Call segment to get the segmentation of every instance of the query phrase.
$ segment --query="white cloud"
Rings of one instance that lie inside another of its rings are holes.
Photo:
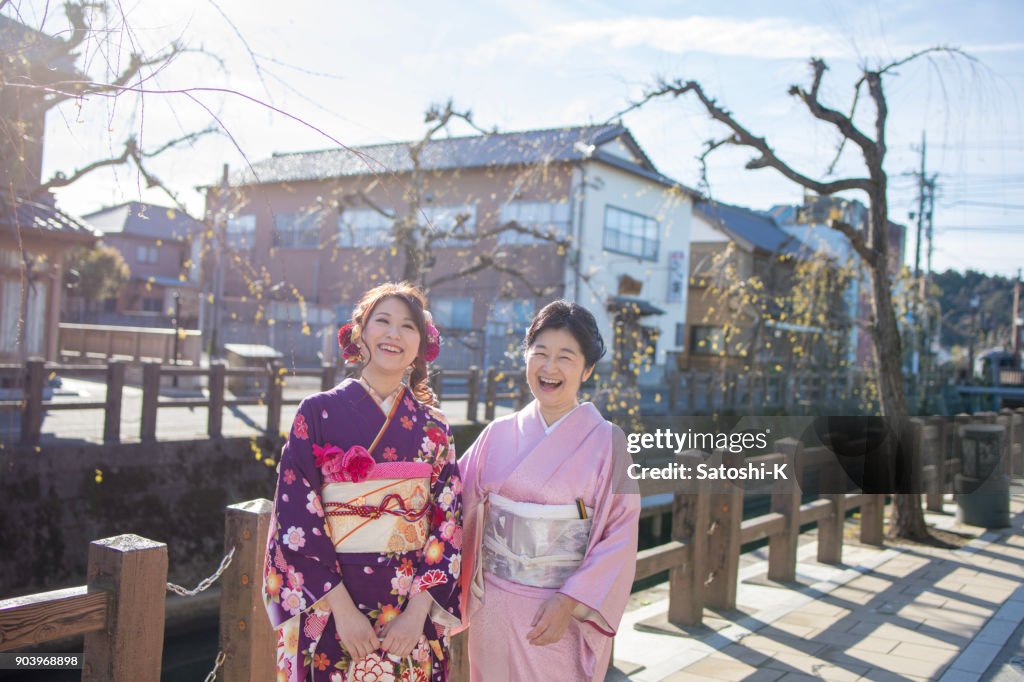
[[[737,19],[695,16],[683,19],[669,19],[654,17],[634,17],[618,19],[578,21],[544,28],[538,31],[509,34],[478,50],[478,57],[488,60],[511,52],[537,51],[542,53],[561,52],[587,45],[607,46],[620,50],[641,47],[647,47],[673,54],[700,52],[725,56],[741,56],[761,58],[805,58],[810,54],[823,57],[850,56],[852,52],[848,37],[822,26],[803,24],[781,18]]]

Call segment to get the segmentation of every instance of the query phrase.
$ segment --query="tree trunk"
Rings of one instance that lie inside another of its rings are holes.
[[[888,272],[888,236],[887,209],[883,201],[871,201],[872,238],[877,240],[875,249],[878,259],[870,270],[873,290],[872,300],[875,323],[872,329],[882,414],[897,431],[900,442],[905,449],[911,442],[908,427],[908,412],[904,390],[902,366],[902,344],[892,299],[891,284]],[[919,493],[896,493],[894,497],[889,536],[924,541],[928,536]],[[893,457],[901,456],[894,451]],[[908,481],[901,484],[907,487]]]

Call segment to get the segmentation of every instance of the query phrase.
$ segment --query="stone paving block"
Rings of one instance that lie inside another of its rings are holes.
[[[860,679],[865,682],[916,682],[929,680],[929,678],[905,674],[898,674],[885,670],[877,668],[873,668]]]
[[[702,676],[688,673],[684,671],[679,671],[661,679],[664,682],[703,682],[707,679]]]
[[[960,651],[968,645],[973,635],[967,637],[939,631],[929,630],[922,631],[901,627],[888,623],[883,625],[861,624],[865,626],[875,626],[870,629],[858,626],[850,630],[851,634],[861,635],[865,638],[876,638],[897,643],[906,642]]]
[[[897,674],[910,675],[927,678],[934,678],[941,674],[948,666],[949,660],[933,661],[925,661],[907,658],[893,654],[867,653],[863,655],[851,651],[849,655],[862,661],[870,668],[876,668],[886,670]]]
[[[1001,648],[1001,645],[979,642],[974,642],[953,662],[952,669],[959,670],[979,674],[985,671]]]
[[[788,673],[779,678],[778,677],[778,682],[819,682],[823,678],[799,673]]]
[[[949,669],[939,678],[939,682],[977,682],[979,678],[978,673],[961,671],[954,669]]]
[[[833,647],[859,648],[865,650],[888,654],[899,642],[879,637],[861,637],[845,632],[835,632],[831,630],[823,630],[813,634],[810,638],[815,642],[824,644]]]
[[[852,659],[840,665],[811,656],[803,656],[781,653],[764,665],[768,668],[790,672],[797,672],[839,682],[852,682],[858,679],[870,669],[869,665]]]
[[[718,653],[722,656],[740,661],[757,668],[770,659],[770,655],[755,650],[744,646],[741,644],[732,644],[721,649]]]
[[[791,637],[766,628],[754,634],[742,638],[739,644],[763,653],[775,655],[782,652],[811,656],[825,648],[825,644],[799,638]]]
[[[792,623],[786,620],[787,616],[782,619],[773,621],[770,627],[787,634],[806,639],[810,639],[810,635],[819,629],[813,626]]]
[[[686,672],[693,674],[700,675],[711,679],[737,681],[744,680],[757,671],[758,667],[746,663],[742,661],[716,654],[714,654],[702,660],[687,667]]]
[[[826,628],[830,625],[840,620],[845,616],[839,615],[827,615],[804,611],[806,610],[803,609],[793,612],[782,617],[778,622],[784,623],[795,626],[803,626],[812,631],[815,629]]]
[[[937,663],[941,662],[950,663],[956,658],[957,654],[955,651],[944,648],[901,642],[889,653],[893,656],[902,657],[911,659]]]
[[[1001,646],[1007,641],[1016,628],[1020,621],[1002,620],[993,619],[988,622],[976,638],[975,641],[984,643],[997,644]]]
[[[850,614],[850,608],[833,602],[827,596],[821,600],[807,604],[797,611],[801,613],[816,614],[826,616],[844,616]]]

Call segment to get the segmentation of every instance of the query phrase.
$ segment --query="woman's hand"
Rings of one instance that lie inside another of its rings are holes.
[[[410,655],[423,633],[424,622],[429,612],[432,600],[428,592],[421,592],[411,597],[405,609],[391,621],[384,626],[381,647],[386,653],[402,658]]]
[[[556,643],[562,638],[572,616],[572,612],[577,602],[566,595],[556,592],[541,605],[531,623],[534,627],[527,634],[527,639],[532,645],[541,646]]]
[[[329,592],[326,596],[332,612],[340,642],[348,654],[354,659],[363,658],[380,648],[380,642],[368,618],[360,612],[351,599],[343,585],[339,586]]]

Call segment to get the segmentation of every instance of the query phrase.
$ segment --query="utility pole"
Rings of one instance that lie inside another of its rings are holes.
[[[1021,356],[1021,331],[1024,326],[1024,319],[1020,311],[1020,305],[1022,284],[1021,279],[1021,270],[1019,267],[1014,288],[1014,290],[1011,325],[1012,335],[1011,347],[1016,370],[1024,369]]]

